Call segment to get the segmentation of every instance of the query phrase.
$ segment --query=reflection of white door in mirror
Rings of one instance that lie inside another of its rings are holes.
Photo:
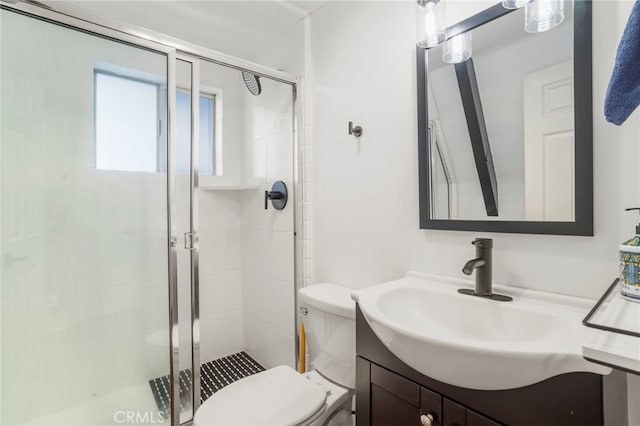
[[[524,128],[525,180],[525,212],[527,221],[573,221],[575,217],[574,122],[573,61],[567,61],[527,74],[524,78]]]
[[[458,219],[458,198],[457,179],[449,151],[448,145],[439,120],[431,120],[429,124],[430,161],[432,173],[431,174],[431,186],[430,184],[432,217],[439,219]]]

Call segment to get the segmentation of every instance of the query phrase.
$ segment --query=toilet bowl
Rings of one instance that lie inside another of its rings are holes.
[[[240,425],[290,425],[319,426],[323,425],[340,426],[352,425],[351,412],[355,381],[355,306],[350,297],[351,289],[326,282],[301,289],[298,294],[306,331],[311,371],[301,374],[288,366],[278,366],[234,382],[214,394],[199,407],[194,416],[193,426]]]

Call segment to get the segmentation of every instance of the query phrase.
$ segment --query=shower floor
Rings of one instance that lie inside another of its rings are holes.
[[[261,365],[245,352],[241,351],[206,363],[201,365],[201,402],[203,402],[220,389],[238,380],[265,370]],[[148,381],[159,411],[170,413],[170,386],[169,375]],[[180,371],[180,411],[191,410],[190,390],[191,386],[191,369]]]

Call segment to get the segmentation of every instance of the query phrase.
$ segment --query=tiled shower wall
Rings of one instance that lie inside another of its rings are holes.
[[[269,203],[268,209],[264,210],[264,190],[270,190],[274,181],[282,180],[292,192],[294,185],[293,114],[292,93],[291,86],[263,79],[263,93],[257,98],[245,91],[247,119],[244,129],[246,171],[259,186],[258,190],[246,191],[243,195],[242,220],[243,225],[242,248],[243,275],[242,279],[243,299],[243,323],[246,350],[267,368],[283,364],[295,366],[295,336],[294,317],[295,313],[294,246],[294,200],[290,199],[285,209],[278,211]]]
[[[242,238],[243,230],[241,218],[242,208],[241,195],[234,191],[200,191],[200,307],[201,329],[201,362],[209,361],[243,349],[244,343],[243,335],[242,296]]]
[[[226,190],[200,190],[200,276],[201,362],[207,361],[244,349],[265,367],[285,364],[293,367],[295,363],[294,204],[292,197],[284,210],[264,209],[264,190],[270,190],[274,181],[282,180],[292,192],[294,185],[293,99],[291,86],[265,79],[261,80],[263,91],[259,97],[251,95],[245,87],[240,74],[234,70],[233,77],[221,82],[222,73],[217,73],[217,84],[224,89],[224,126],[223,149],[225,153],[224,170],[225,176],[202,182],[219,182],[232,187]],[[188,365],[188,350],[182,350],[187,354],[184,365]],[[186,348],[189,343],[186,339],[182,344]],[[229,150],[241,150],[232,155]],[[184,285],[180,291],[189,291]]]
[[[242,256],[243,222],[242,218],[243,206],[243,191],[232,189],[224,190],[199,190],[200,297],[201,362],[209,361],[244,349],[242,286],[243,265]],[[213,184],[226,185],[230,188],[247,183],[244,177],[245,167],[242,129],[246,114],[246,110],[243,101],[244,84],[240,72],[214,64],[201,62],[201,82],[203,86],[219,90],[223,96],[218,96],[217,112],[222,118],[222,130],[223,176],[201,178],[200,185]]]

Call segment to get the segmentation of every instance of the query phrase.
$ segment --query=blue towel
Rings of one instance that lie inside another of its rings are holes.
[[[614,69],[609,84],[605,104],[605,116],[608,121],[616,125],[621,125],[640,104],[640,1],[637,0],[633,8],[618,48]]]

